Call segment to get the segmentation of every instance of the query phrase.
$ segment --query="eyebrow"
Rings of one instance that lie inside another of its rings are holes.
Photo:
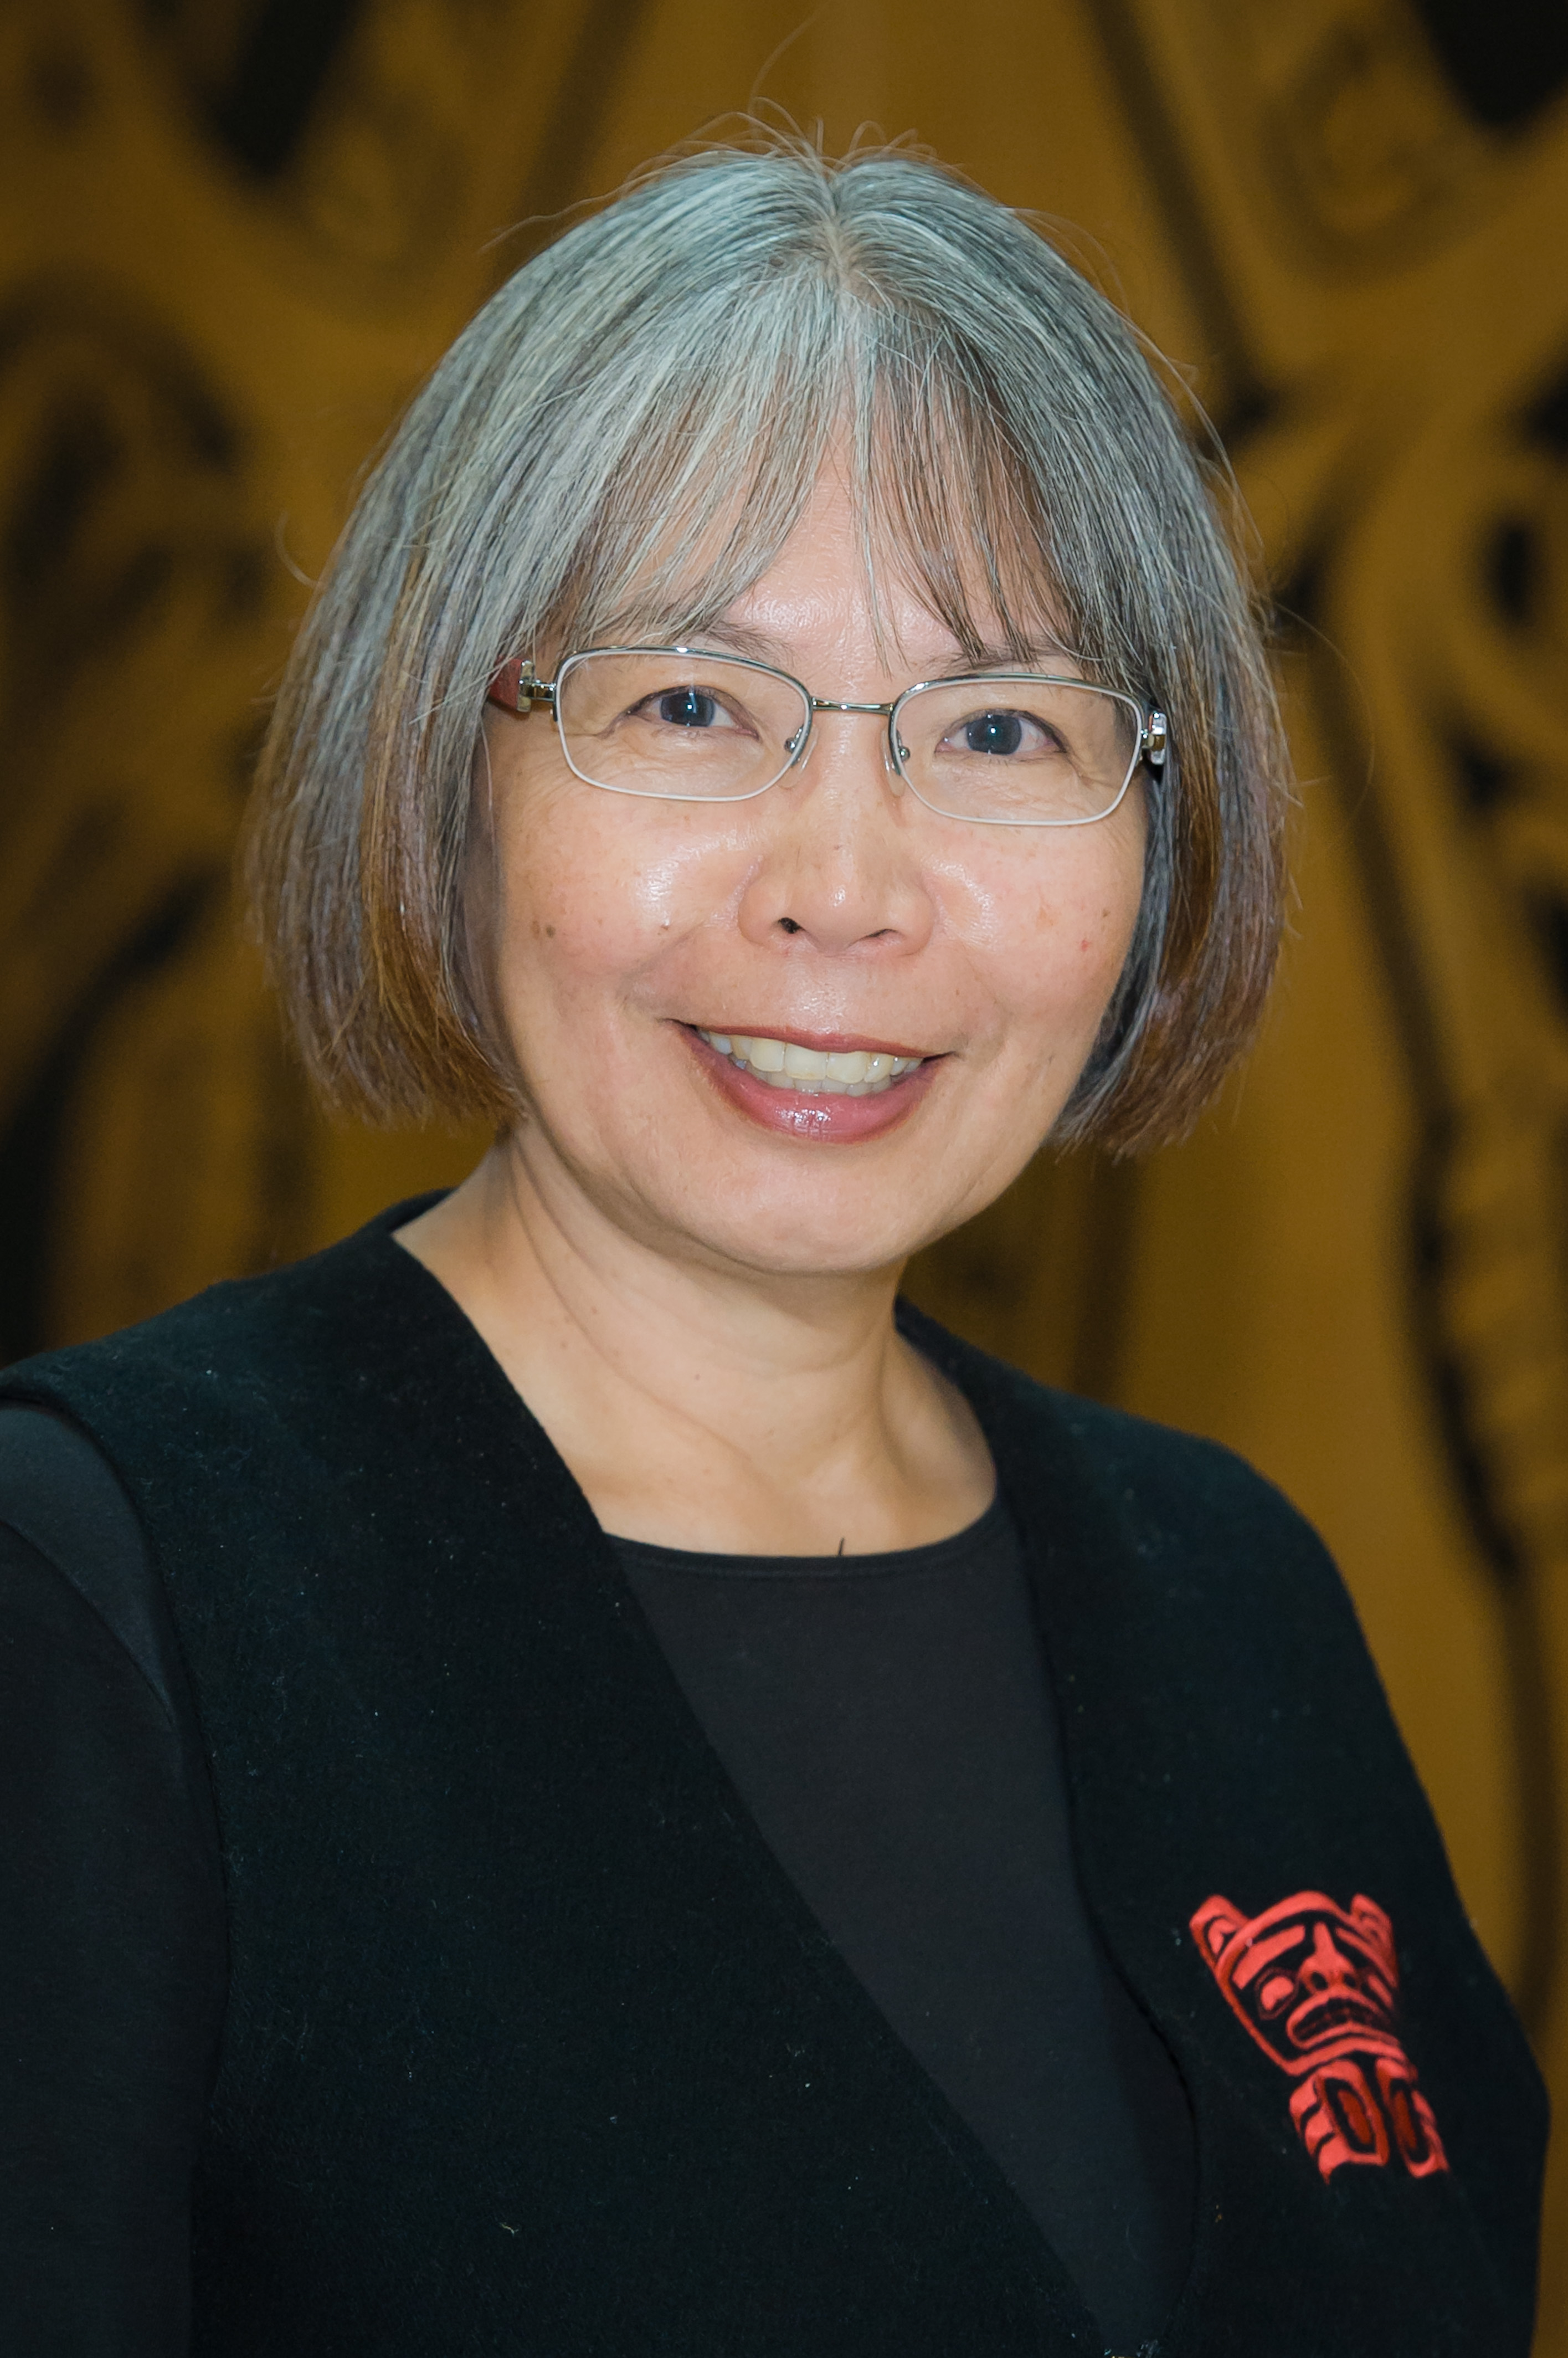
[[[767,633],[746,624],[712,617],[689,625],[688,640],[722,642],[722,648],[781,670],[792,676],[787,650]],[[1049,661],[1071,661],[1060,645],[1037,644],[1021,657],[1013,650],[993,646],[983,648],[972,661],[961,653],[945,662],[939,659],[936,668],[918,674],[921,678],[937,679],[1019,669],[1032,670]]]

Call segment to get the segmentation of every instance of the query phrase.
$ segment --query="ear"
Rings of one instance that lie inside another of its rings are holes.
[[[1389,1916],[1379,1905],[1362,1894],[1353,1895],[1349,1913],[1381,1962],[1391,1980],[1397,1980],[1398,1967],[1392,1924]]]
[[[1217,1959],[1236,1932],[1241,1930],[1249,1920],[1224,1897],[1215,1895],[1206,1901],[1190,1919],[1190,1930],[1209,1959]]]
[[[491,679],[486,699],[516,715],[523,709],[521,694],[525,661],[523,657],[515,657],[501,665]]]

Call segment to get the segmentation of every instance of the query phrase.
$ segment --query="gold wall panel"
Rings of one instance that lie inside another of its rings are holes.
[[[0,1357],[120,1325],[218,1277],[308,1249],[395,1195],[457,1174],[481,1141],[334,1128],[308,1106],[236,920],[230,860],[268,685],[362,465],[423,372],[491,285],[545,233],[536,216],[609,189],[628,168],[762,97],[842,147],[864,125],[915,134],[1000,195],[1072,224],[1067,242],[1172,355],[1226,433],[1286,620],[1281,665],[1301,772],[1297,903],[1278,998],[1252,1064],[1188,1143],[1139,1167],[1047,1161],[915,1274],[923,1300],[1038,1372],[1230,1442],[1285,1486],[1336,1547],[1443,1823],[1466,1900],[1568,2103],[1563,1840],[1568,1789],[1568,783],[1562,716],[1568,580],[1568,13],[1443,0],[843,0],[811,17],[756,0],[9,0],[0,46]],[[1568,2358],[1568,2182],[1553,2182],[1540,2352]]]

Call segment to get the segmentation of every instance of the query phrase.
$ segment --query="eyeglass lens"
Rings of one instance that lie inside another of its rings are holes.
[[[555,699],[560,733],[571,767],[585,781],[619,792],[661,798],[723,801],[750,797],[777,782],[791,765],[811,716],[804,692],[793,679],[758,665],[671,651],[596,651],[572,659],[563,669]],[[904,698],[897,716],[898,767],[922,803],[951,817],[1037,824],[1080,824],[1106,815],[1121,798],[1137,757],[1140,715],[1130,698],[1090,687],[1017,676],[935,682]]]

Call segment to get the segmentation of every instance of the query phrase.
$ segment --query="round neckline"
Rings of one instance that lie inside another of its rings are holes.
[[[961,1531],[940,1540],[903,1550],[825,1555],[744,1554],[679,1549],[606,1532],[606,1538],[628,1569],[721,1578],[810,1578],[883,1577],[944,1570],[997,1541],[1011,1527],[1000,1488],[982,1514]]]

